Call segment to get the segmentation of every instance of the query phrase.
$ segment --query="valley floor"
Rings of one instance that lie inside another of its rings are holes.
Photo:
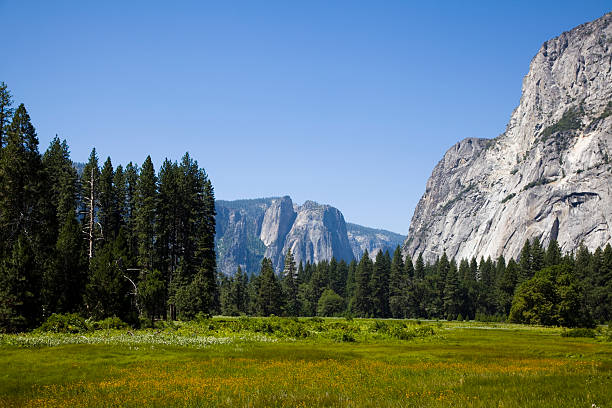
[[[188,407],[296,407],[325,406],[348,407],[578,407],[612,407],[612,344],[601,339],[560,337],[561,329],[499,324],[422,322],[417,326],[433,328],[432,336],[416,336],[403,341],[383,334],[390,323],[356,319],[349,327],[361,327],[361,331],[341,341],[313,335],[298,340],[273,333],[252,335],[203,336],[191,326],[177,330],[175,336],[165,335],[166,330],[109,331],[88,335],[76,334],[64,335],[36,334],[0,336],[0,406],[55,407],[165,406]],[[346,326],[343,319],[326,319],[320,326],[322,334],[329,325]],[[199,322],[207,331],[214,323]],[[406,331],[417,325],[412,322],[403,326]]]

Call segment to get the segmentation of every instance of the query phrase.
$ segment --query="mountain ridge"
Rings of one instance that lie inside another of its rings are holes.
[[[261,260],[265,257],[271,258],[277,272],[282,271],[285,253],[291,249],[297,262],[317,262],[334,258],[348,262],[354,258],[358,259],[366,248],[373,256],[378,249],[392,250],[403,241],[404,236],[389,231],[371,228],[345,222],[342,213],[334,207],[308,200],[301,205],[294,203],[289,196],[254,199],[244,199],[231,201],[223,200],[216,200],[217,218],[217,234],[215,239],[218,269],[222,274],[233,275],[239,266],[249,274],[258,272]]]

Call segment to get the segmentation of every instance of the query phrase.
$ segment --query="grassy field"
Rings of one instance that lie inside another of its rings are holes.
[[[106,330],[75,334],[32,333],[25,335],[5,335],[0,337],[0,406],[55,407],[165,406],[282,407],[334,406],[343,407],[589,407],[612,407],[612,345],[602,339],[561,337],[561,329],[541,328],[505,324],[412,322],[330,319],[267,319],[215,319],[140,331]]]

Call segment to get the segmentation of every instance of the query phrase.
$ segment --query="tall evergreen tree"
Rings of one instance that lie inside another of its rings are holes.
[[[263,259],[261,266],[259,288],[256,299],[256,310],[258,315],[264,316],[268,316],[272,314],[276,315],[280,315],[283,306],[282,297],[282,289],[275,275],[271,259],[265,258]]]
[[[47,315],[51,313],[74,313],[80,309],[87,279],[87,259],[85,242],[82,238],[81,226],[74,216],[66,219],[62,225],[58,236],[52,265],[46,271],[43,281],[43,297]]]
[[[373,265],[368,253],[367,250],[365,250],[357,267],[355,273],[355,287],[353,297],[351,302],[352,308],[352,313],[360,317],[367,317],[372,314],[371,291],[371,279],[373,272]]]
[[[389,279],[391,263],[388,252],[384,253],[380,249],[377,255],[371,278],[371,302],[372,312],[374,317],[387,317],[390,315],[389,310]]]
[[[12,242],[11,252],[3,256],[0,263],[0,332],[14,332],[36,327],[42,315],[41,303],[38,297],[40,290],[40,274],[35,259],[34,251],[30,244],[30,240],[26,238],[23,234],[19,234],[17,238]]]
[[[545,252],[537,236],[533,241],[531,247],[531,260],[532,264],[531,267],[534,273],[544,268],[545,264]]]
[[[13,114],[12,103],[12,97],[10,93],[7,88],[7,86],[4,82],[0,82],[0,153],[4,146],[5,140],[6,130],[9,124],[11,118]]]
[[[248,313],[248,305],[249,301],[248,296],[248,276],[242,270],[240,266],[239,266],[236,274],[233,280],[231,289],[232,297],[235,301],[236,307],[239,314],[244,314]]]
[[[85,289],[85,303],[87,314],[96,319],[102,319],[108,317],[116,316],[125,321],[134,321],[132,305],[134,300],[129,294],[134,290],[130,286],[130,281],[126,278],[127,242],[121,232],[114,240],[101,246],[90,262],[90,269],[88,282]]]
[[[285,314],[289,316],[298,316],[300,312],[300,305],[298,299],[298,290],[297,271],[293,254],[289,248],[285,256],[284,268],[282,276],[282,287],[285,300]]]
[[[136,193],[139,169],[131,161],[126,167],[124,172],[125,182],[125,211],[124,220],[126,228],[126,237],[128,244],[128,250],[130,266],[135,267],[135,261],[137,257],[138,249],[138,241],[135,216],[136,210]]]
[[[531,245],[529,241],[530,240],[526,240],[521,250],[519,257],[519,264],[520,268],[519,283],[529,279],[534,274],[533,265],[531,251]]]
[[[8,312],[0,317],[5,322],[0,324],[6,329],[27,327],[36,323],[42,315],[42,305],[40,293],[40,281],[54,244],[55,237],[50,235],[49,218],[53,213],[47,193],[47,182],[38,148],[38,138],[25,108],[22,103],[16,110],[6,133],[7,139],[0,160],[0,257],[6,260],[0,271],[0,281],[4,287],[0,294],[0,303],[11,305],[3,309]],[[25,281],[27,289],[22,286]],[[18,315],[11,316],[11,312]]]
[[[559,246],[557,240],[550,240],[544,259],[544,265],[545,267],[557,265],[561,264],[562,254]]]
[[[100,173],[99,190],[99,208],[98,217],[101,228],[102,237],[107,242],[114,240],[119,227],[119,219],[116,189],[113,183],[114,179],[114,171],[111,159],[109,156],[104,164]]]
[[[421,280],[420,279],[425,279],[425,267],[423,258],[422,253],[420,253],[417,258],[416,262],[415,263],[415,279]]]
[[[407,316],[408,308],[409,283],[408,268],[406,268],[403,261],[400,247],[398,245],[395,249],[391,263],[389,282],[389,307],[391,316],[395,318],[403,318]],[[407,256],[407,260],[411,263],[410,258]]]
[[[512,259],[511,259],[504,271],[504,273],[501,277],[498,284],[497,307],[500,312],[507,316],[510,310],[515,289],[517,285],[519,277],[520,269],[519,265]]]
[[[448,272],[446,276],[444,287],[444,295],[443,302],[444,312],[447,320],[455,320],[461,311],[460,288],[460,283],[457,268],[454,259],[450,264]]]
[[[42,157],[42,161],[48,183],[50,200],[54,210],[54,215],[50,227],[53,228],[52,233],[56,237],[59,229],[64,222],[76,216],[77,198],[77,173],[73,166],[70,156],[69,149],[66,140],[62,141],[56,136],[51,142],[48,148]]]
[[[164,314],[165,301],[165,283],[162,275],[160,271],[156,269],[149,271],[144,271],[138,283],[138,302],[143,312],[151,321],[152,327],[156,316],[160,316]]]
[[[350,301],[354,298],[355,284],[355,279],[357,267],[357,263],[355,259],[352,259],[348,266],[347,279],[345,296],[348,301],[350,307]]]
[[[139,244],[138,249],[138,263],[141,269],[148,271],[152,271],[154,262],[155,248],[155,239],[157,194],[157,181],[154,168],[150,156],[148,156],[142,166],[136,189],[135,225]]]

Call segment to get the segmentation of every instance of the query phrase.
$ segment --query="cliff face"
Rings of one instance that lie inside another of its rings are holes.
[[[317,262],[334,258],[349,261],[353,258],[353,252],[349,242],[346,226],[342,213],[333,207],[308,201],[301,206],[294,205],[290,197],[286,196],[281,198],[229,201],[217,201],[217,229],[216,244],[218,269],[224,274],[234,274],[239,265],[250,274],[259,271],[260,263],[263,257],[271,258],[277,271],[282,270],[286,251],[291,249],[297,262]]]
[[[389,231],[365,227],[355,224],[347,223],[347,229],[348,237],[355,259],[360,259],[366,249],[373,260],[379,250],[389,251],[391,255],[398,245],[401,246],[406,237]]]
[[[444,252],[450,257],[463,258],[496,256],[517,257],[526,239],[538,238],[545,244],[555,238],[563,251],[575,251],[582,241],[590,250],[611,241],[612,209],[612,161],[612,12],[597,20],[580,26],[544,43],[531,63],[529,72],[524,79],[520,103],[513,113],[504,134],[494,139],[466,139],[451,147],[434,169],[427,183],[425,193],[416,207],[403,251],[413,256],[423,253],[424,258],[431,261]]]

